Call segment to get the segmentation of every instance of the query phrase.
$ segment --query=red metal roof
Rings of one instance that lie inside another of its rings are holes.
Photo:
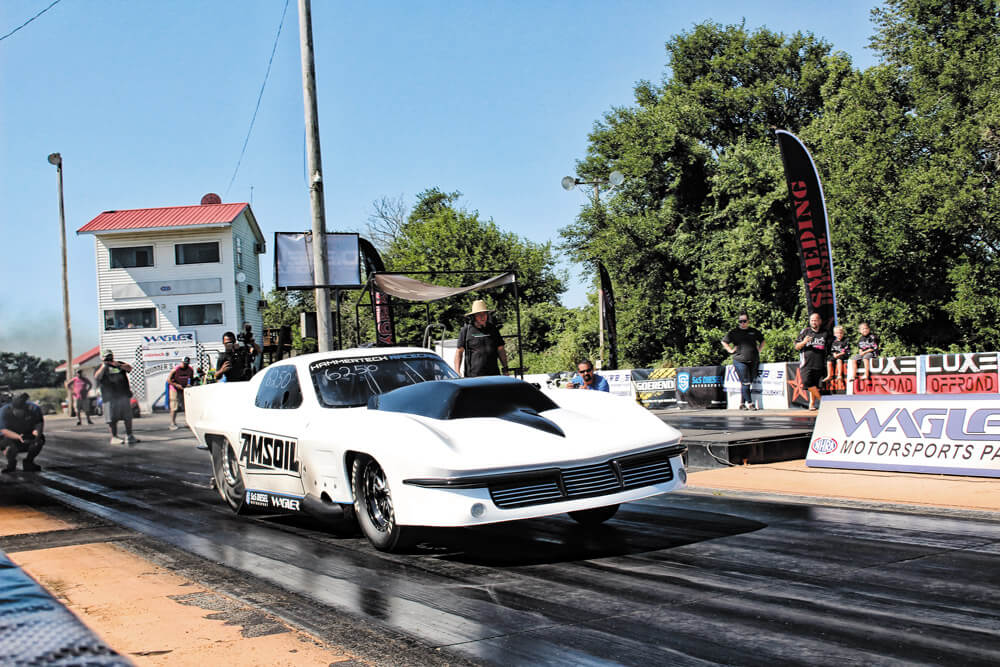
[[[249,205],[246,203],[216,204],[110,211],[105,211],[77,230],[77,234],[86,233],[114,232],[132,230],[167,228],[231,223]]]
[[[99,355],[100,350],[100,346],[97,346],[92,349],[80,355],[73,360],[74,366],[78,366]],[[56,371],[65,371],[66,366],[65,362],[53,369]]]

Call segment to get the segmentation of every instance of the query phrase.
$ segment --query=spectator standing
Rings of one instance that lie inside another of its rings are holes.
[[[454,362],[455,369],[464,377],[494,376],[508,373],[508,362],[504,340],[495,324],[489,318],[490,311],[483,300],[474,300],[472,310],[466,315],[471,317],[472,321],[464,325],[459,334]],[[502,370],[498,370],[498,361],[502,366]]]
[[[15,472],[18,453],[27,452],[22,465],[25,472],[39,472],[42,467],[33,462],[44,446],[44,421],[41,409],[37,404],[28,401],[28,394],[22,393],[15,397],[13,401],[0,408],[0,434],[2,438],[0,445],[7,459],[7,465],[0,472],[8,474]]]
[[[803,385],[809,393],[809,410],[817,410],[821,399],[820,387],[825,370],[832,336],[829,331],[823,329],[822,317],[817,313],[812,313],[809,319],[809,325],[802,330],[798,336],[795,345],[795,349],[800,352],[800,366]]]
[[[85,377],[83,369],[78,369],[77,374],[66,383],[66,387],[71,391],[74,401],[77,419],[77,426],[82,425],[81,415],[86,415],[87,423],[93,424],[90,418],[89,409],[89,393],[92,387],[92,383]]]
[[[747,312],[741,312],[738,317],[738,327],[728,332],[721,342],[729,354],[733,355],[733,365],[739,377],[741,385],[741,410],[754,410],[758,409],[752,400],[752,383],[757,374],[759,366],[759,355],[765,345],[763,334],[755,328],[749,326],[749,318]]]
[[[132,434],[132,415],[131,402],[132,394],[128,379],[126,374],[132,370],[131,365],[125,362],[115,361],[113,352],[107,351],[104,355],[102,363],[95,374],[95,379],[101,392],[105,422],[109,425],[111,435],[110,444],[115,445],[134,445],[140,441]],[[126,434],[124,438],[118,438],[117,424],[119,420],[124,422]]]
[[[172,391],[170,403],[171,411],[170,415],[171,419],[169,430],[177,430],[176,419],[177,412],[184,409],[184,389],[192,385],[194,374],[194,369],[190,365],[190,357],[184,357],[181,364],[174,368],[168,377],[168,382]]]
[[[880,339],[878,335],[871,331],[869,324],[866,322],[861,322],[859,326],[858,353],[850,357],[851,366],[850,375],[857,376],[857,361],[864,361],[865,373],[865,378],[870,380],[870,364],[871,360],[878,356],[880,348]]]
[[[844,327],[837,325],[833,329],[834,336],[830,343],[830,353],[827,365],[827,373],[822,382],[826,382],[832,379],[839,381],[844,381],[844,371],[851,348],[850,342],[846,338],[846,333]]]
[[[606,379],[594,372],[593,363],[588,359],[580,361],[577,365],[578,369],[578,374],[573,377],[567,387],[570,389],[580,389],[610,392],[610,388]]]

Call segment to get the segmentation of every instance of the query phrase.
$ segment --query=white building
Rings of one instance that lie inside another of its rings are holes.
[[[95,235],[100,341],[100,348],[133,365],[130,379],[132,390],[144,411],[151,411],[153,402],[162,403],[168,374],[183,356],[190,356],[195,367],[214,368],[224,331],[240,332],[245,322],[251,324],[256,341],[260,342],[263,306],[258,255],[265,253],[265,240],[248,203],[205,203],[201,205],[103,212],[76,232]],[[202,202],[219,201],[217,196],[207,194]]]

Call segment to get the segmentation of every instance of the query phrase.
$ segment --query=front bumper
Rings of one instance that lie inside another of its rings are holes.
[[[641,453],[625,455],[583,466],[555,467],[499,474],[407,479],[393,491],[396,519],[402,525],[451,526],[468,526],[552,515],[632,501],[684,487],[686,479],[682,458],[687,446],[676,444]]]

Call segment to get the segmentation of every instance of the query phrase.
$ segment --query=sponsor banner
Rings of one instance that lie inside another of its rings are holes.
[[[600,288],[598,296],[603,336],[606,336],[608,353],[607,361],[611,368],[618,368],[616,311],[614,292],[610,277],[602,262],[598,261],[598,265],[600,281]],[[614,387],[611,392],[614,393]]]
[[[662,408],[675,406],[677,402],[677,368],[658,368],[656,369],[634,369],[630,372],[637,401],[646,408]]]
[[[711,408],[725,408],[727,399],[724,384],[725,368],[721,366],[704,366],[700,367],[684,367],[677,369],[677,406],[684,408],[698,409]]]
[[[301,505],[302,497],[252,489],[247,489],[245,493],[243,511],[252,514],[276,514],[302,511]]]
[[[808,313],[820,313],[826,326],[836,322],[836,293],[828,221],[823,192],[818,172],[808,150],[796,136],[783,129],[776,132],[784,168],[804,284],[806,289]]]
[[[821,467],[1000,477],[1000,396],[986,394],[928,396],[832,396],[824,398],[819,410],[806,460],[808,466]]]
[[[998,375],[998,352],[928,355],[921,357],[924,374],[923,393],[936,394],[996,393],[1000,387]]]
[[[855,395],[862,394],[918,394],[919,384],[919,370],[918,357],[913,356],[905,357],[877,357],[870,360],[870,373],[866,372],[865,365],[862,361],[857,362],[857,373],[850,383],[850,392]]]
[[[162,348],[144,350],[142,355],[144,363],[148,365],[158,365],[164,362],[173,360],[179,364],[185,357],[189,357],[193,362],[195,366],[198,358],[196,347],[192,346],[190,347],[184,347]]]
[[[142,348],[144,352],[144,357],[148,357],[148,351],[181,347],[194,348],[197,342],[196,337],[196,332],[180,332],[173,334],[167,334],[143,336]]]
[[[632,381],[632,369],[625,369],[623,370],[602,370],[597,374],[603,378],[609,383],[609,392],[614,395],[632,398],[634,397],[634,391]]]
[[[786,387],[787,363],[765,363],[758,366],[758,372],[751,385],[751,399],[759,407],[765,409],[784,409],[788,407],[786,395]],[[738,409],[741,402],[741,389],[739,379],[734,366],[725,366],[726,372],[724,384],[728,400],[727,404],[730,409]]]

